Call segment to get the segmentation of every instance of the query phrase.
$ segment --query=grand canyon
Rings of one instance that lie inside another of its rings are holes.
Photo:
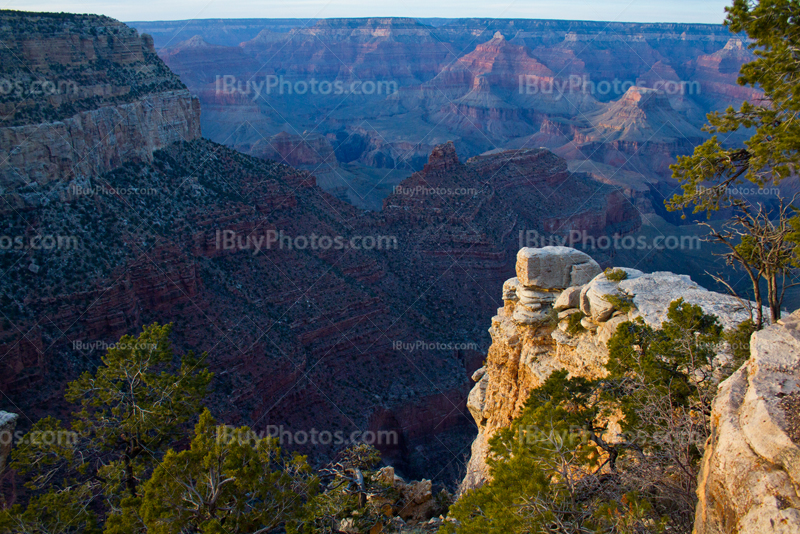
[[[596,320],[579,340],[550,324],[539,331],[519,316],[522,275],[518,250],[562,244],[586,252],[596,269],[588,280],[530,289],[550,292],[545,308],[575,285],[590,288],[605,267],[627,268],[634,313],[657,327],[674,296],[717,311],[726,324],[744,320],[734,299],[709,275],[734,271],[718,263],[693,221],[663,207],[679,188],[669,166],[709,137],[703,128],[708,113],[764,99],[762,91],[736,83],[742,65],[754,59],[750,39],[721,25],[464,18],[234,19],[123,23],[105,16],[0,11],[0,189],[2,193],[0,409],[17,415],[16,428],[26,430],[41,417],[66,414],[65,385],[96,366],[109,345],[153,322],[172,323],[176,349],[200,353],[215,375],[207,406],[228,424],[296,431],[393,432],[399,440],[377,446],[385,462],[407,478],[432,480],[435,486],[463,492],[487,479],[487,439],[521,412],[528,394],[555,368],[594,377],[621,312]],[[704,469],[701,503],[712,516],[734,482],[715,469],[726,427]],[[739,372],[714,409],[721,412],[742,396],[730,387],[759,388],[764,378]],[[336,446],[291,445],[319,465],[337,454]],[[760,336],[778,336],[795,351],[796,319]],[[667,237],[697,246],[653,247]],[[742,143],[746,137],[739,131],[722,140],[726,147]],[[603,246],[626,238],[644,246]],[[761,344],[755,363],[771,358]],[[591,311],[574,304],[556,310]],[[746,288],[740,273],[730,284]],[[5,483],[7,499],[19,492]]]

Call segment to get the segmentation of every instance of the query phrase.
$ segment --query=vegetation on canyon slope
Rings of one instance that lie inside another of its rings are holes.
[[[337,532],[345,519],[357,531],[368,531],[389,521],[380,504],[395,497],[376,471],[379,459],[375,450],[363,445],[347,449],[325,468],[313,470],[305,457],[286,453],[271,437],[258,437],[246,426],[233,433],[249,439],[220,439],[220,428],[210,411],[201,408],[213,376],[193,354],[175,355],[168,340],[172,327],[152,325],[136,337],[126,336],[104,356],[101,367],[69,384],[66,399],[82,406],[66,424],[51,416],[38,421],[13,453],[13,468],[25,481],[24,503],[0,512],[0,532],[214,533],[241,532]],[[492,481],[464,495],[451,509],[443,532],[570,532],[690,532],[692,527],[698,470],[709,428],[710,405],[717,383],[746,359],[749,334],[763,325],[760,308],[755,320],[725,334],[716,318],[681,300],[673,302],[659,331],[639,321],[623,323],[608,343],[607,376],[589,381],[557,370],[531,395],[522,414],[491,440]],[[674,169],[685,190],[672,201],[675,208],[696,205],[699,210],[734,209],[740,212],[732,230],[715,230],[711,237],[731,246],[727,261],[739,264],[751,277],[757,302],[761,302],[760,283],[765,279],[773,320],[779,318],[784,279],[798,264],[799,220],[783,208],[777,226],[766,211],[752,212],[738,201],[726,206],[725,188],[745,178],[761,186],[794,175],[797,163],[797,125],[791,118],[798,110],[795,30],[800,12],[796,2],[773,0],[752,3],[736,0],[728,12],[731,29],[746,32],[760,44],[759,59],[742,70],[742,82],[762,86],[770,104],[744,104],[741,109],[710,117],[712,133],[754,127],[756,132],[744,148],[723,148],[715,136],[690,157],[680,159]],[[711,365],[723,340],[732,348],[729,360],[722,367]],[[32,438],[37,433],[75,436],[74,440],[43,443]],[[186,430],[198,417],[193,436],[186,438]]]
[[[174,354],[169,338],[172,326],[145,326],[139,337],[125,336],[107,352],[96,373],[86,373],[68,385],[67,400],[82,405],[66,424],[51,416],[38,421],[14,450],[12,467],[23,479],[28,492],[27,506],[18,504],[0,512],[0,532],[85,533],[129,534],[139,532],[166,534],[196,532],[212,534],[283,531],[317,533],[335,532],[343,519],[362,532],[393,519],[386,511],[399,498],[393,485],[375,469],[381,457],[374,447],[360,442],[342,451],[333,462],[314,472],[304,456],[283,452],[276,438],[257,434],[247,427],[233,428],[217,424],[209,410],[200,408],[213,376],[192,353],[181,356]],[[197,419],[194,434],[187,448],[187,423]],[[58,439],[37,439],[37,436],[52,436]]]

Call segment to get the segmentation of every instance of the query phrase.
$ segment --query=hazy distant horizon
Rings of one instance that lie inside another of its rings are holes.
[[[212,0],[208,2],[192,2],[184,0],[144,0],[134,3],[117,0],[106,1],[98,0],[7,0],[1,8],[29,11],[44,11],[103,14],[125,22],[162,22],[204,19],[309,19],[403,17],[419,19],[441,18],[445,19],[472,18],[529,19],[648,23],[686,23],[721,24],[724,20],[724,7],[731,4],[732,0],[674,0],[668,3],[651,0],[611,0],[603,3],[588,0],[532,1],[513,0],[509,2],[495,3],[446,0],[434,3],[417,0],[410,0],[401,3],[384,0],[348,0],[337,3],[313,0],[259,2],[254,0],[243,0],[235,3]]]

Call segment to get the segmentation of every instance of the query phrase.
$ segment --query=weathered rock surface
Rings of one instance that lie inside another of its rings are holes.
[[[711,418],[711,435],[706,446],[697,492],[699,499],[695,519],[695,534],[757,534],[768,532],[786,534],[800,532],[800,312],[796,312],[784,320],[755,333],[751,338],[751,358],[735,373],[721,384],[713,406]]]
[[[434,500],[432,491],[433,487],[432,481],[425,479],[418,481],[407,482],[397,475],[393,467],[389,466],[380,469],[376,478],[396,490],[398,497],[394,503],[383,498],[371,499],[381,501],[389,505],[387,511],[413,524],[430,519],[436,509],[436,504]]]
[[[576,285],[581,285],[601,272],[599,265],[588,255],[580,251],[567,247],[550,246],[539,248],[522,248],[517,254],[517,278],[522,286],[533,286],[545,289],[562,289]],[[595,271],[590,277],[588,274]]]
[[[566,289],[559,295],[553,305],[556,310],[561,311],[571,308],[578,308],[580,303],[581,286],[574,286]]]
[[[200,103],[155,54],[152,39],[115,20],[103,16],[12,12],[3,12],[0,16],[0,38],[4,45],[0,53],[4,74],[3,83],[17,90],[4,92],[0,108],[0,180],[6,200],[0,211],[30,207],[36,200],[38,188],[55,180],[64,182],[99,175],[132,160],[150,162],[154,151],[178,141],[190,141],[200,137]]]
[[[199,102],[185,90],[147,95],[137,101],[83,112],[61,121],[32,125],[0,128],[0,181],[11,191],[43,185],[53,180],[68,181],[77,177],[96,176],[133,160],[152,161],[152,153],[175,142],[200,138]]]
[[[523,281],[559,281],[566,289],[560,292],[554,302],[541,303],[537,311],[531,312],[518,301],[506,298],[503,306],[493,318],[489,332],[492,338],[484,370],[470,394],[468,406],[480,432],[472,444],[472,454],[460,490],[464,491],[481,485],[489,475],[486,459],[489,439],[500,428],[507,427],[520,412],[532,389],[541,385],[554,370],[565,369],[573,376],[596,378],[604,376],[608,357],[607,342],[622,323],[641,315],[653,327],[660,327],[670,303],[680,297],[718,316],[726,327],[732,327],[749,317],[741,302],[731,297],[708,291],[692,282],[689,277],[665,272],[646,274],[634,269],[624,268],[628,279],[619,282],[609,280],[603,272],[583,286],[566,287],[571,258],[577,258],[585,265],[585,258],[571,249],[563,247],[537,253],[530,249],[519,251],[517,268],[518,278],[507,281],[507,288],[517,283],[517,293],[527,290]],[[587,313],[581,320],[584,331],[571,334],[567,331],[567,320],[576,313]],[[616,310],[614,304],[602,298],[610,293],[630,301],[631,309],[625,312]],[[543,268],[543,276],[539,275],[535,268]],[[554,322],[553,307],[559,310]]]
[[[597,276],[581,290],[579,299],[580,309],[585,315],[591,317],[593,321],[600,322],[605,321],[609,319],[615,310],[614,305],[608,300],[609,296],[621,297],[622,293],[619,289],[619,283],[608,279],[605,273],[602,273]],[[642,275],[641,271],[635,269],[623,268],[618,268],[626,273],[628,279],[633,279]]]
[[[619,288],[632,298],[636,309],[634,316],[641,316],[646,323],[652,326],[660,325],[666,317],[666,312],[670,302],[680,298],[689,303],[699,305],[708,313],[717,315],[725,328],[732,328],[750,317],[745,303],[732,296],[709,291],[692,281],[688,275],[680,275],[669,272],[654,272],[642,276],[632,277],[619,283]]]

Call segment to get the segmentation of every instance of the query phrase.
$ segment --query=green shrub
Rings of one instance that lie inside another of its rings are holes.
[[[624,270],[617,268],[613,269],[608,267],[604,272],[605,275],[608,280],[616,282],[622,281],[627,279],[627,274]]]
[[[581,312],[577,312],[570,315],[567,319],[567,330],[566,330],[568,334],[574,336],[586,330],[581,323],[582,318],[586,316]]]
[[[615,309],[624,313],[631,311],[634,307],[632,298],[630,296],[623,294],[606,294],[603,298],[614,306]]]

